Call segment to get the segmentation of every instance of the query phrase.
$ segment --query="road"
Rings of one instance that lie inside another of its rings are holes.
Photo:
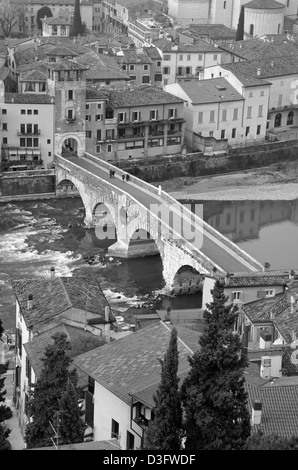
[[[121,177],[116,173],[115,177],[111,179],[107,170],[104,169],[83,158],[73,157],[67,157],[67,160],[71,161],[83,169],[87,170],[93,174],[99,177],[108,183],[113,185],[116,192],[118,191],[120,195],[123,189],[147,208],[150,209],[150,205],[157,204],[161,204],[162,200],[161,198],[154,194],[149,194],[143,189],[136,186],[128,181],[122,181]],[[203,242],[202,247],[200,243],[201,238],[198,230],[195,234],[195,239],[199,242],[194,241],[194,246],[211,260],[225,271],[230,273],[237,272],[252,271],[245,262],[239,259],[232,253],[226,251],[213,240],[208,237],[204,232],[203,237]]]

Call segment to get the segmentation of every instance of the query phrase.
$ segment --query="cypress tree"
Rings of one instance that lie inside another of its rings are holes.
[[[235,40],[238,41],[243,40],[244,36],[244,6],[241,6],[241,8],[238,23],[237,29],[236,36]]]
[[[73,32],[72,30],[73,36],[83,35],[83,30],[81,17],[80,10],[80,0],[76,0],[75,3],[74,11],[73,26]]]
[[[10,444],[7,440],[10,433],[10,429],[5,426],[4,421],[9,419],[12,415],[11,408],[4,404],[5,400],[6,390],[4,390],[5,377],[2,376],[7,373],[9,363],[8,362],[2,363],[0,361],[0,450],[10,450]],[[0,320],[0,341],[4,331],[1,319]]]
[[[68,379],[66,389],[63,393],[60,402],[60,418],[61,420],[59,428],[59,444],[63,444],[78,443],[83,441],[85,428],[84,423],[81,417],[82,413],[79,407],[78,402],[78,396],[75,388],[73,384],[70,379]]]
[[[247,359],[241,348],[240,336],[232,332],[238,309],[230,305],[226,305],[227,298],[224,294],[224,286],[217,280],[212,291],[213,299],[204,312],[205,323],[203,332],[199,340],[200,348],[190,360],[191,368],[182,386],[182,400],[185,412],[186,449],[209,450],[220,450],[241,449],[250,434],[250,418],[247,406],[247,395],[245,388],[244,370],[247,365]]]
[[[160,360],[161,364],[161,381],[156,393],[153,397],[155,404],[153,410],[154,418],[149,424],[144,449],[155,450],[172,450],[177,451],[181,449],[181,434],[182,412],[180,396],[178,386],[179,378],[177,377],[178,363],[177,331],[174,327],[172,330],[168,349],[163,360]]]
[[[69,355],[69,351],[71,347],[67,339],[67,335],[63,333],[58,333],[52,336],[54,342],[46,347],[43,359],[43,367],[40,376],[34,384],[34,388],[31,395],[29,403],[29,407],[30,417],[34,420],[26,426],[25,435],[25,440],[28,448],[48,446],[54,445],[51,440],[54,436],[53,430],[50,424],[55,425],[55,417],[60,410],[60,401],[65,390],[69,377],[76,388],[78,379],[76,370],[68,371],[72,360]]]

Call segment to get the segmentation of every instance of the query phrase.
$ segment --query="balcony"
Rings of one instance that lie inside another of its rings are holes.
[[[115,117],[111,118],[105,118],[105,125],[112,125],[117,124],[117,118]]]
[[[68,117],[67,115],[65,118],[68,123],[71,123],[76,121],[76,116]]]
[[[164,131],[152,131],[154,132],[149,132],[148,137],[164,136]]]
[[[141,138],[144,138],[144,133],[142,133],[138,135],[118,135],[118,140],[129,140],[129,141],[133,140],[137,140]]]
[[[19,136],[35,136],[40,135],[41,131],[40,130],[33,132],[34,131],[30,132],[26,131],[22,132],[23,131],[18,131],[17,134]]]
[[[268,114],[273,113],[275,113],[285,111],[290,111],[298,108],[298,104],[290,103],[290,104],[282,106],[279,106],[268,108]]]

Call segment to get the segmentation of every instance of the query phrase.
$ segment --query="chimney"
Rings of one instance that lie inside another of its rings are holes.
[[[32,310],[33,304],[33,294],[29,294],[28,297],[27,306],[27,310]]]
[[[50,270],[51,274],[51,278],[54,278],[55,276],[55,268],[53,267],[52,266]]]
[[[230,279],[230,275],[228,272],[225,277],[225,285],[228,286],[229,284]]]
[[[107,306],[105,308],[105,321],[106,323],[104,325],[104,337],[106,342],[109,343],[110,341],[110,325],[109,321],[110,317],[110,308],[111,307]]]
[[[292,330],[292,341],[296,341],[297,339],[297,335],[296,331]]]
[[[255,400],[252,406],[252,415],[251,417],[252,425],[258,425],[261,423],[262,409],[262,404],[260,400]]]
[[[272,60],[270,66],[271,64],[271,68],[275,67],[274,66],[274,62]]]
[[[289,273],[289,279],[290,281],[294,280],[295,271],[292,269]]]
[[[105,321],[108,322],[109,322],[110,307],[108,306],[106,306],[105,309]]]
[[[261,74],[261,70],[259,67],[257,70],[257,75],[260,76]]]

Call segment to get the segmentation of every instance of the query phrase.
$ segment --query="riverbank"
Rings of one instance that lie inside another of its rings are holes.
[[[298,199],[298,162],[283,162],[266,167],[225,174],[200,177],[185,177],[175,178],[161,183],[162,189],[168,192],[177,199],[181,200],[185,199],[198,200],[293,200]]]

